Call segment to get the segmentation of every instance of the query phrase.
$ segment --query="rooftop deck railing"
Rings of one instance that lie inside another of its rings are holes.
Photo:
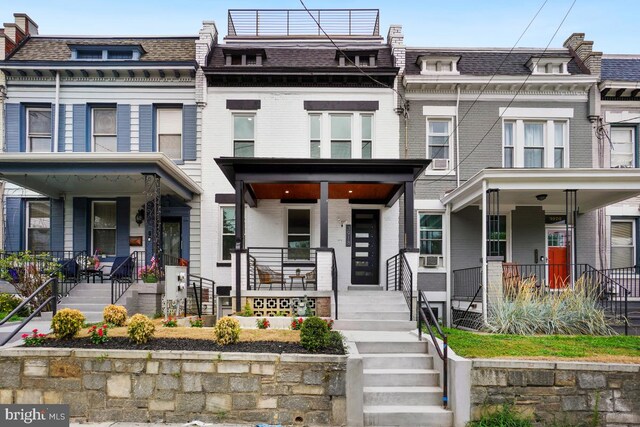
[[[324,36],[324,32],[330,35],[339,36],[379,36],[379,9],[311,9],[307,10],[303,9],[257,9],[253,10],[245,9],[230,9],[228,13],[228,36],[243,36],[247,37],[256,36]]]

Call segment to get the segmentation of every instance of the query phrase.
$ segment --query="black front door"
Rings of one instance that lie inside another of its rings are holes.
[[[352,210],[352,255],[351,280],[352,284],[356,284],[379,285],[379,210]]]
[[[182,257],[182,222],[180,217],[162,217],[162,247],[164,255],[169,256],[173,259],[177,259]]]

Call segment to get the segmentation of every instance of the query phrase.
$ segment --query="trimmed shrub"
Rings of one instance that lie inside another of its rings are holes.
[[[0,313],[10,314],[23,300],[15,295],[7,293],[0,293]],[[25,317],[29,315],[29,310],[26,306],[17,313],[20,317]]]
[[[238,320],[232,317],[226,316],[217,321],[214,330],[215,341],[220,345],[225,345],[237,343],[239,341],[240,331],[240,324]]]
[[[83,326],[85,321],[85,317],[82,312],[76,309],[64,308],[57,312],[52,318],[51,327],[55,335],[59,339],[69,339],[74,337],[80,330]]]
[[[325,348],[338,350],[339,351],[344,352],[344,336],[338,331],[329,330],[328,334]]]
[[[136,314],[130,318],[127,329],[127,333],[131,341],[137,344],[142,344],[147,342],[151,338],[152,338],[155,331],[155,326],[150,318],[142,314]]]
[[[300,330],[300,344],[306,349],[311,352],[315,352],[326,347],[329,337],[329,329],[327,323],[322,319],[315,316],[311,316],[304,321]]]
[[[126,324],[127,316],[127,311],[124,306],[114,305],[112,304],[105,307],[103,311],[103,319],[105,323],[111,324],[115,326],[123,326]]]

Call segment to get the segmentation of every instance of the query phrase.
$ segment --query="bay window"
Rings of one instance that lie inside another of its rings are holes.
[[[564,120],[519,120],[505,120],[503,124],[502,147],[503,152],[502,163],[505,168],[519,167],[530,168],[562,168],[569,167],[568,163],[568,122]]]
[[[514,129],[515,123],[511,122],[504,122],[503,153],[503,166],[506,168],[510,168],[514,167]]]
[[[540,168],[544,166],[544,124],[540,123],[528,123],[524,122],[524,168]]]
[[[611,136],[611,158],[610,163],[612,168],[627,168],[634,167],[635,163],[635,132],[633,127],[612,127],[610,132]]]
[[[372,151],[373,129],[372,130],[373,119],[372,115],[361,115],[361,134],[362,156],[363,159],[372,159]]]
[[[319,114],[309,114],[309,127],[310,149],[310,158],[321,158],[321,119],[323,117]]]
[[[345,159],[358,158],[369,159],[373,157],[374,136],[374,113],[353,113],[309,112],[308,118],[309,122],[309,158],[322,158]]]
[[[351,153],[352,137],[351,127],[352,115],[342,114],[330,114],[331,134],[331,158],[348,159],[352,157]]]

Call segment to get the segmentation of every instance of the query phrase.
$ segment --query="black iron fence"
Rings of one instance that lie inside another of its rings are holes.
[[[635,266],[599,270],[604,274],[614,280],[620,285],[625,287],[629,292],[629,297],[640,298],[640,266]]]
[[[261,248],[247,248],[247,290],[317,290],[317,254],[316,249],[312,248],[259,247]]]
[[[482,267],[472,267],[470,268],[459,269],[453,271],[452,280],[452,300],[471,301],[477,296],[479,290],[482,286]]]

